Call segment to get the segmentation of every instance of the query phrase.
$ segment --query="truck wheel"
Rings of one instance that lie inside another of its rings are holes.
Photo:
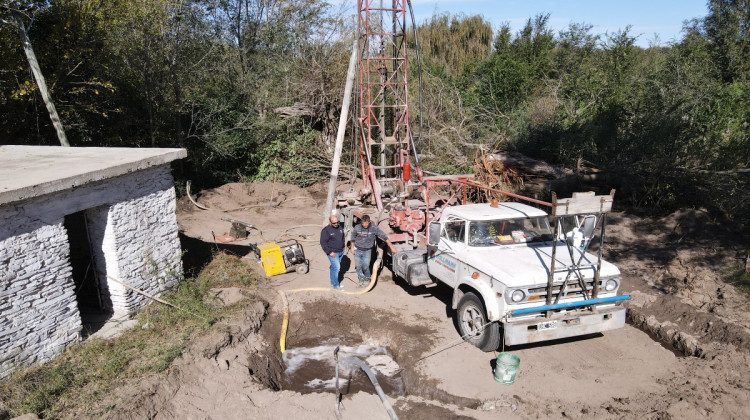
[[[459,332],[466,341],[486,352],[493,351],[499,347],[500,343],[500,331],[499,324],[495,322],[485,328],[483,328],[488,321],[487,320],[483,303],[477,295],[471,292],[466,292],[459,302],[456,315]]]
[[[305,274],[309,271],[309,267],[308,263],[303,263],[305,264],[301,264],[296,267],[296,272],[299,274]]]

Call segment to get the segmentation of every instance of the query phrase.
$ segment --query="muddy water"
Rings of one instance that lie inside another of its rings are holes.
[[[390,396],[397,396],[404,395],[404,385],[400,374],[401,370],[388,349],[384,347],[369,345],[340,345],[338,355],[339,390],[343,395],[352,394],[361,391],[375,394],[375,389],[365,373],[354,363],[354,358],[358,358],[367,364],[375,374],[378,382],[385,393]],[[282,380],[282,389],[291,390],[303,393],[326,392],[335,392],[336,386],[336,362],[334,358],[334,350],[337,345],[325,344],[320,346],[310,347],[298,347],[287,350],[283,355],[283,361],[286,367]]]

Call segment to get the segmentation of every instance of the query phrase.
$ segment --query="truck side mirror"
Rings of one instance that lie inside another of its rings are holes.
[[[593,238],[597,220],[596,221],[596,216],[592,215],[588,215],[584,217],[582,225],[583,229],[583,233],[584,239],[589,240]]]
[[[441,224],[438,222],[432,222],[429,224],[428,239],[428,246],[436,246],[439,244],[441,228]]]

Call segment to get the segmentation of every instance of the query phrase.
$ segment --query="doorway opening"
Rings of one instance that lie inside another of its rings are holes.
[[[86,338],[100,329],[112,316],[112,312],[106,303],[109,299],[107,289],[102,290],[101,277],[98,268],[102,265],[97,263],[94,250],[96,245],[92,243],[92,237],[88,219],[85,210],[65,216],[64,221],[64,226],[67,232],[70,249],[70,264],[72,268],[72,276],[74,281],[77,304],[83,325],[82,338]]]

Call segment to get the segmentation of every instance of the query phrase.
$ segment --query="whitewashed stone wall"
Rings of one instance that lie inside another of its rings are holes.
[[[135,288],[152,295],[157,295],[166,288],[175,285],[182,275],[181,255],[175,211],[176,203],[174,188],[160,190],[135,199],[115,204],[110,208],[103,246],[106,254],[112,251],[116,260],[117,279]],[[150,303],[149,299],[110,280],[108,286],[115,314],[126,313],[131,315],[144,305]],[[114,259],[107,256],[106,261]]]
[[[74,293],[74,285],[68,260],[69,248],[65,231],[61,222],[53,225],[45,225],[26,233],[0,241],[0,378],[17,362],[29,363],[46,362],[72,344],[78,341],[81,328],[81,322]],[[9,222],[3,218],[2,224]]]
[[[6,376],[14,366],[47,361],[80,339],[81,325],[69,260],[70,250],[63,222],[66,215],[85,210],[97,269],[107,275],[100,286],[105,304],[116,316],[131,315],[150,301],[146,298],[109,279],[113,278],[155,296],[182,278],[181,254],[175,210],[175,194],[168,164],[45,196],[0,206],[0,378]]]

